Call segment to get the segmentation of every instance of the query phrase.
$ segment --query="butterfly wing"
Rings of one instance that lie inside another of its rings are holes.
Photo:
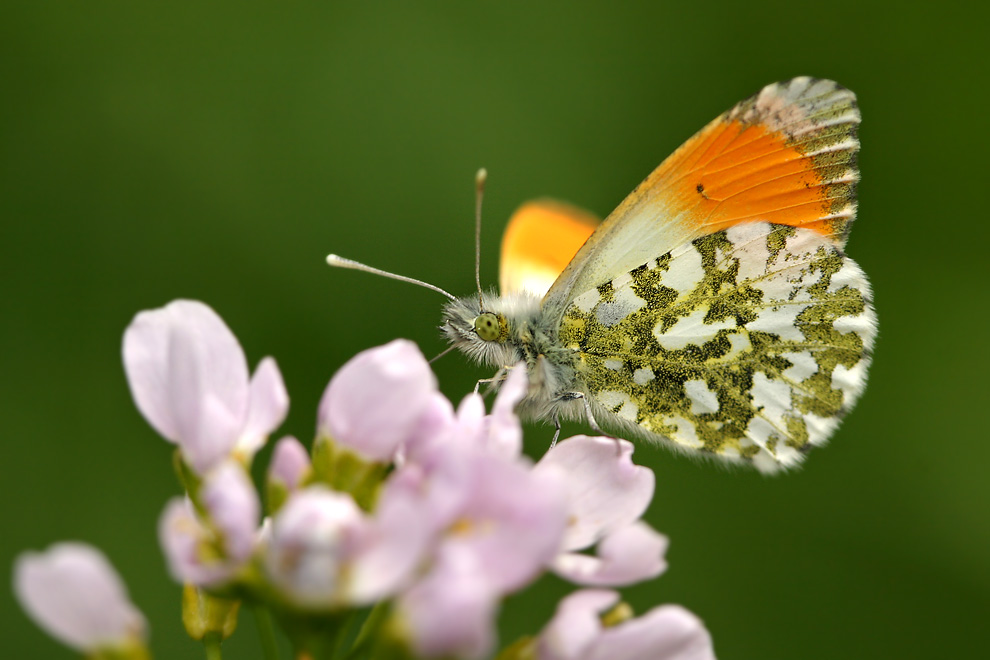
[[[573,206],[553,200],[539,200],[525,203],[511,217],[502,239],[500,266],[500,287],[502,295],[525,291],[539,296],[543,296],[599,224],[599,219],[588,212]]]
[[[545,296],[543,307],[550,316],[558,318],[571,299],[701,236],[745,222],[762,221],[807,228],[842,246],[855,213],[856,154],[859,145],[855,134],[860,118],[853,93],[831,81],[803,77],[771,85],[722,114],[673,153],[610,214],[576,255]]]
[[[637,435],[733,460],[748,459],[764,472],[795,465],[812,446],[823,444],[863,390],[875,332],[875,319],[868,282],[857,264],[843,255],[829,237],[813,229],[766,223],[745,223],[698,238],[576,297],[566,309],[560,328],[560,342],[575,354],[575,369],[600,422],[611,422]]]

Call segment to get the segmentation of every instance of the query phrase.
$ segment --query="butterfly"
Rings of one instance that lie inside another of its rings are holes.
[[[811,448],[824,444],[863,391],[877,328],[870,286],[862,269],[843,252],[856,209],[858,110],[854,93],[829,80],[802,77],[770,85],[716,118],[669,156],[600,224],[588,213],[559,202],[539,201],[524,205],[511,217],[502,242],[499,295],[485,293],[452,299],[444,306],[442,330],[450,344],[479,362],[501,369],[525,361],[530,387],[518,410],[522,418],[554,420],[576,419],[692,454],[752,465],[765,473],[796,466]]]

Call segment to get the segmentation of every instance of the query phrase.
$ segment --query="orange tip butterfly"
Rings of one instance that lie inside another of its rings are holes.
[[[479,362],[503,370],[525,360],[530,388],[518,411],[524,419],[580,420],[696,455],[750,463],[765,473],[796,466],[811,448],[825,443],[864,390],[877,325],[869,283],[861,268],[843,252],[855,212],[859,113],[853,93],[829,80],[801,77],[768,86],[719,116],[668,157],[601,224],[591,214],[559,202],[539,201],[524,204],[511,218],[502,242],[499,295],[481,292],[461,299],[420,281],[393,275],[331,255],[331,265],[360,269],[427,286],[448,296],[441,328],[449,343]],[[478,177],[478,208],[485,173]]]

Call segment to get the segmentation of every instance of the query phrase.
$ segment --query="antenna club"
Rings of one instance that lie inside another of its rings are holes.
[[[475,180],[477,188],[482,189],[486,183],[487,177],[487,172],[486,168],[480,168],[476,174]]]

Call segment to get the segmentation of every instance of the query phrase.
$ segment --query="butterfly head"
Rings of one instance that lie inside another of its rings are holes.
[[[478,362],[497,367],[517,363],[522,357],[517,341],[513,341],[513,322],[519,315],[520,307],[538,306],[538,300],[528,301],[512,301],[485,294],[479,301],[479,296],[468,296],[450,301],[445,306],[443,312],[443,323],[440,328],[450,344]]]

